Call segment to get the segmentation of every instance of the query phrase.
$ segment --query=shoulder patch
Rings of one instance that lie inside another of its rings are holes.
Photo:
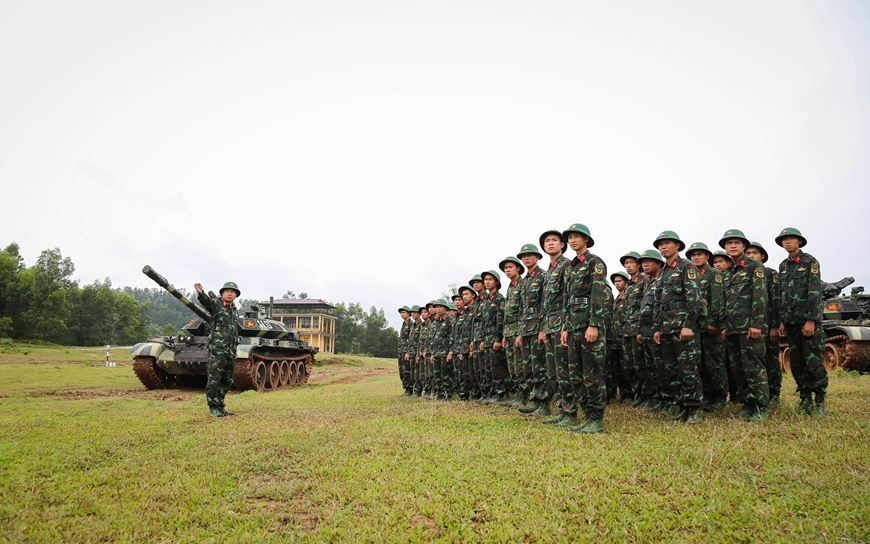
[[[596,274],[600,274],[599,275],[604,273],[604,264],[602,263],[597,263],[595,266],[594,270]]]
[[[687,269],[687,275],[688,279],[693,280],[697,279],[697,274],[696,269],[692,268],[688,268],[690,269]]]
[[[503,311],[505,307],[505,302],[503,301],[502,300],[499,306],[499,309]]]
[[[817,275],[819,274],[820,270],[818,262],[816,262],[811,265],[810,272]]]
[[[723,281],[722,275],[718,274],[720,275],[716,275],[715,278],[716,283],[722,283]]]
[[[779,278],[777,274],[773,274],[772,277],[774,285],[779,283]]]
[[[764,269],[760,267],[759,266],[756,270],[755,274],[757,278],[764,278]]]

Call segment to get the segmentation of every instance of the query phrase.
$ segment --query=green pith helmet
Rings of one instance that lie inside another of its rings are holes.
[[[560,231],[555,229],[551,229],[544,232],[539,238],[539,246],[544,249],[544,241],[547,236],[553,234],[559,237],[560,241],[561,239],[562,247],[561,251],[563,254],[567,246],[565,238]]]
[[[782,230],[780,234],[774,239],[778,246],[782,246],[782,238],[789,236],[795,236],[799,238],[800,242],[799,247],[803,247],[807,244],[807,240],[801,233],[797,228],[789,227]]]
[[[418,305],[412,305],[410,308],[411,313],[419,313],[420,311],[420,306]]]
[[[685,244],[674,231],[666,230],[662,231],[654,241],[653,246],[658,248],[659,242],[666,240],[673,240],[677,242],[679,246],[678,251],[682,251],[686,247]]]
[[[728,229],[719,240],[719,244],[724,250],[725,242],[729,239],[738,239],[742,240],[745,246],[744,249],[750,245],[750,241],[746,237],[742,231],[738,229]]]
[[[434,300],[430,300],[426,305],[427,308],[434,307],[437,301],[433,299]]]
[[[222,296],[223,291],[229,289],[233,289],[236,293],[236,298],[240,297],[241,294],[239,289],[236,283],[234,282],[226,282],[220,290],[219,292]]]
[[[499,263],[499,267],[504,273],[504,267],[507,262],[514,263],[518,268],[518,272],[520,276],[524,273],[525,269],[521,261],[516,257],[512,256],[508,256]]]
[[[398,310],[398,312],[405,311],[409,312],[411,311],[409,307],[406,305],[401,307]]]
[[[481,278],[482,278],[486,275],[491,275],[496,279],[497,283],[497,288],[500,289],[501,287],[501,283],[500,276],[498,272],[494,270],[488,270],[490,271],[485,271],[480,274]]]
[[[720,256],[728,260],[730,260],[730,256],[724,251],[722,250],[718,250],[713,253],[713,258]],[[711,261],[713,260],[711,257]]]
[[[540,260],[543,256],[538,249],[534,244],[524,244],[521,248],[519,252],[516,256],[518,258],[522,258],[523,255],[528,254],[536,255]]]
[[[622,266],[625,266],[625,260],[629,258],[632,258],[639,262],[640,254],[634,251],[629,251],[619,259],[620,262]]]
[[[445,308],[449,308],[448,304],[446,300],[442,298],[436,299],[438,300],[433,301],[433,306],[441,306]]]
[[[465,290],[469,291],[473,294],[471,295],[476,295],[476,291],[469,285],[463,285],[458,288],[458,293],[461,295]]]
[[[589,229],[585,225],[578,223],[574,223],[567,229],[562,233],[563,239],[567,241],[570,233],[577,233],[585,235],[588,239],[586,245],[588,249],[594,246],[594,240],[591,236]]]
[[[659,261],[662,265],[665,262],[661,255],[659,251],[654,249],[648,249],[642,253],[638,260],[639,264],[642,264],[642,261],[647,259]]]
[[[631,278],[630,277],[626,272],[622,271],[618,271],[610,275],[610,280],[615,286],[614,279],[617,276],[621,277],[627,282],[629,282]]]
[[[768,254],[764,247],[758,242],[756,241],[751,241],[749,247],[754,247],[759,249],[763,255],[762,259],[762,263],[766,263],[768,260]]]
[[[458,300],[456,299],[462,300],[462,295],[458,293],[451,296],[451,301],[453,301]]]
[[[480,274],[476,274],[468,281],[469,285],[474,285],[472,284],[476,281],[483,281],[481,276]]]
[[[448,310],[458,311],[456,307],[452,302],[448,302],[447,307]]]
[[[707,245],[701,242],[696,242],[691,244],[686,252],[686,256],[689,257],[693,252],[698,251],[702,251],[706,253],[709,259],[712,259],[713,253],[709,249]]]

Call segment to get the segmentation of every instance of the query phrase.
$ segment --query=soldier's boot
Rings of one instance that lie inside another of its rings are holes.
[[[739,419],[747,419],[755,414],[756,408],[753,404],[744,403],[740,411],[733,415],[732,417]]]
[[[399,396],[402,397],[406,397],[410,396],[408,389],[405,389],[401,395]]]
[[[677,408],[676,413],[670,415],[669,420],[672,421],[678,421],[683,422],[687,421],[690,412],[690,408],[686,406],[672,405]],[[667,417],[663,417],[663,419],[668,419]],[[662,412],[663,414],[666,412]]]
[[[507,402],[502,403],[501,406],[506,407],[514,407],[522,405],[524,395],[523,395],[522,391],[518,391],[513,399]]]
[[[562,421],[567,415],[566,413],[560,411],[556,416],[542,420],[541,423],[546,424],[556,424]]]
[[[771,395],[769,401],[768,408],[778,408],[781,404],[781,399],[779,395]]]
[[[219,408],[217,407],[211,407],[209,410],[210,415],[214,416],[215,417],[225,417],[226,414]]]
[[[499,397],[498,395],[494,393],[482,399],[481,404],[483,405],[487,405],[494,404],[499,402]]]
[[[587,421],[580,427],[579,432],[582,434],[592,434],[603,433],[605,430],[603,419],[603,412],[599,410],[591,410],[588,414]]]
[[[703,420],[703,416],[701,410],[698,408],[691,408],[688,412],[686,418],[684,420],[686,424],[693,425],[700,424]]]
[[[578,425],[578,419],[575,413],[565,413],[561,421],[553,425],[558,428],[573,427]]]
[[[525,413],[525,415],[530,416],[544,416],[551,415],[551,411],[550,404],[549,400],[539,400],[537,405],[537,409],[529,413]]]
[[[521,413],[525,415],[530,415],[538,410],[542,401],[538,400],[539,399],[534,399],[532,404],[527,406],[521,407],[517,410]]]
[[[808,414],[812,413],[814,406],[813,400],[810,398],[802,398],[799,405],[795,411],[799,414]]]
[[[825,405],[824,401],[816,401],[815,406],[811,413],[811,417],[825,417]]]
[[[655,412],[659,412],[663,410],[668,406],[666,402],[662,400],[654,400],[648,407],[651,411]]]
[[[718,412],[723,409],[725,405],[725,401],[722,399],[717,399],[709,403],[704,405],[703,411],[710,413]]]
[[[768,416],[766,407],[756,406],[755,411],[748,419],[749,422],[760,422],[766,420]]]
[[[229,411],[224,407],[225,408],[221,408],[221,412],[222,412],[224,416],[233,416],[236,414],[233,412]]]
[[[686,414],[682,413],[680,406],[674,403],[668,403],[659,413],[659,418],[666,421],[673,421],[677,420],[678,416],[683,416],[684,418]]]
[[[630,405],[634,408],[644,408],[648,400],[648,398],[644,396],[640,395],[639,395],[635,401]]]

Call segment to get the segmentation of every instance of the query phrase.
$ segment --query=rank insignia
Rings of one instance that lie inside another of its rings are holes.
[[[806,268],[804,267],[800,267],[796,270],[799,272],[802,272],[806,270]]]
[[[757,268],[755,273],[756,277],[760,278],[764,278],[764,269],[762,268]]]
[[[818,275],[819,273],[819,264],[817,263],[813,263],[810,270],[812,274],[814,274]]]
[[[600,263],[596,264],[594,269],[595,273],[600,275],[604,273],[604,265],[603,263]]]
[[[697,279],[697,274],[695,269],[688,269],[687,274],[688,279],[693,280]]]

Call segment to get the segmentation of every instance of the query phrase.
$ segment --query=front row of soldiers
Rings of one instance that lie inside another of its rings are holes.
[[[728,399],[743,404],[736,416],[754,422],[766,420],[768,407],[779,405],[782,377],[778,354],[780,341],[788,341],[792,370],[801,400],[797,412],[823,416],[827,379],[823,363],[822,286],[818,261],[801,249],[807,241],[796,228],[785,228],[774,240],[789,253],[777,272],[764,266],[769,256],[761,244],[749,241],[739,229],[728,230],[718,242],[724,251],[711,252],[704,243],[692,243],[684,259],[679,255],[687,246],[674,231],[662,231],[653,243],[656,249],[627,253],[619,260],[625,269],[608,276],[618,292],[615,297],[609,285],[605,262],[588,250],[595,244],[587,226],[577,223],[563,231],[547,230],[538,239],[550,262],[541,267],[543,256],[534,244],[524,244],[517,255],[507,257],[498,265],[509,281],[506,297],[501,294],[501,275],[493,269],[474,276],[449,302],[444,299],[399,309],[403,319],[399,350],[400,375],[406,396],[420,396],[447,401],[456,394],[460,399],[517,408],[525,415],[551,416],[542,421],[583,434],[604,432],[604,410],[609,401],[621,400],[659,412],[662,419],[700,424],[703,411],[721,411]],[[563,256],[567,246],[575,253],[573,260]],[[559,413],[550,414],[553,402]]]

